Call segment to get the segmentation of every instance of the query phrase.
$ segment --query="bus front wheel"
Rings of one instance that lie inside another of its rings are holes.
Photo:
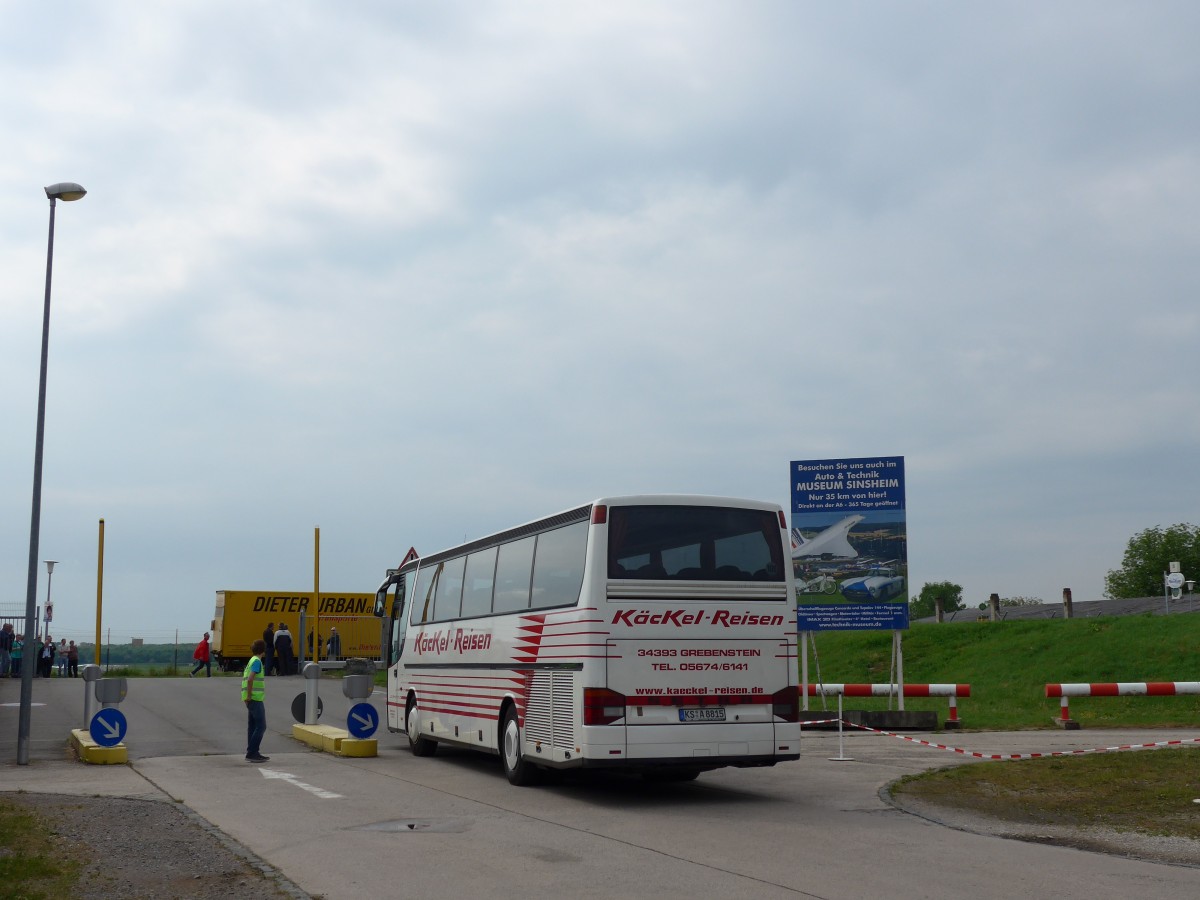
[[[414,756],[421,757],[433,756],[437,749],[437,742],[421,736],[419,732],[419,713],[415,699],[410,699],[407,706],[405,723],[410,749]]]
[[[522,738],[516,708],[510,705],[507,709],[502,724],[500,753],[505,774],[512,785],[527,786],[535,784],[540,780],[541,770],[523,758]]]

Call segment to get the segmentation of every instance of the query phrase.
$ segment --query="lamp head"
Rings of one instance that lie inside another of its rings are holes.
[[[48,574],[52,574],[57,561],[53,560],[44,560],[46,566]]]
[[[76,183],[67,182],[64,182],[45,187],[45,191],[48,198],[52,200],[60,199],[66,201],[74,201],[82,198],[87,192],[82,186]]]

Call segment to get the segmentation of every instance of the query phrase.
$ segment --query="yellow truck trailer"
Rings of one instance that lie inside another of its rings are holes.
[[[253,642],[261,638],[269,623],[277,629],[280,623],[286,623],[293,637],[295,654],[299,655],[302,641],[305,659],[312,660],[313,628],[319,628],[320,660],[331,659],[329,642],[332,630],[336,629],[341,652],[333,655],[338,659],[357,657],[379,659],[381,654],[381,620],[372,614],[376,595],[368,593],[321,592],[319,610],[312,604],[313,592],[220,590],[216,594],[215,612],[210,629],[210,644],[214,662],[227,671],[240,671],[249,659]],[[300,614],[305,613],[305,635],[300,634]]]

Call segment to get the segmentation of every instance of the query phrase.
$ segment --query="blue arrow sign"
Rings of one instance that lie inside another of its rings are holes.
[[[121,743],[127,733],[127,719],[117,708],[103,708],[94,715],[90,723],[89,732],[93,741],[102,747],[111,747]]]
[[[377,729],[379,719],[377,711],[370,703],[363,702],[353,705],[348,715],[347,728],[352,737],[359,739],[369,738]]]

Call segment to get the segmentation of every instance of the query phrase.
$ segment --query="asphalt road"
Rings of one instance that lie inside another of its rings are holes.
[[[894,809],[878,796],[881,787],[904,774],[964,761],[961,756],[878,735],[857,733],[845,737],[846,761],[830,761],[840,753],[837,734],[806,734],[801,761],[761,770],[720,770],[683,785],[655,785],[622,776],[570,777],[555,785],[521,789],[508,784],[495,757],[442,750],[432,759],[411,757],[403,736],[380,732],[377,759],[342,759],[310,750],[290,737],[290,701],[304,686],[299,677],[268,681],[268,734],[262,749],[272,760],[261,767],[244,762],[245,715],[235,679],[133,679],[122,709],[128,720],[129,766],[87,766],[70,761],[65,747],[69,729],[82,726],[83,694],[80,682],[35,682],[30,766],[15,765],[18,683],[0,683],[0,732],[12,738],[0,747],[0,789],[168,798],[181,802],[279,869],[310,894],[329,896],[461,897],[518,894],[531,897],[783,897],[850,898],[904,896],[936,898],[1169,898],[1195,896],[1200,889],[1200,870],[956,831]],[[1197,736],[1197,732],[1040,732],[939,735],[937,741],[984,752],[1042,752]],[[334,681],[322,681],[325,724],[343,724],[350,705]]]

